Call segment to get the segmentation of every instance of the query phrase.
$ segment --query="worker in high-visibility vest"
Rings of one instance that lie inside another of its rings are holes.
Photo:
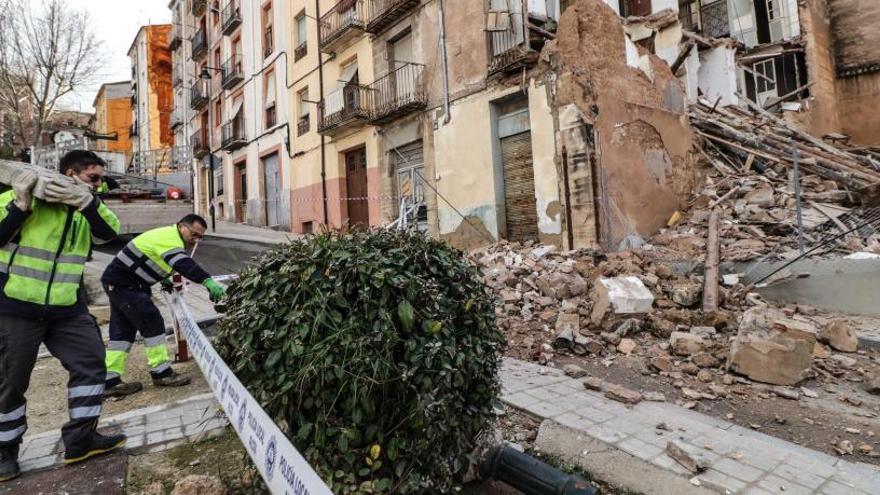
[[[204,234],[208,225],[202,217],[192,214],[186,216],[174,225],[154,229],[137,236],[120,251],[106,269],[101,279],[111,304],[110,337],[106,355],[107,380],[105,393],[109,396],[121,396],[133,394],[143,389],[140,382],[122,382],[126,361],[138,331],[142,335],[146,348],[147,359],[153,384],[162,387],[184,386],[190,382],[190,378],[176,373],[171,366],[169,353],[165,343],[165,325],[161,314],[151,299],[151,286],[160,282],[165,290],[171,290],[170,274],[177,272],[191,281],[205,286],[213,303],[219,301],[224,293],[223,287],[218,283],[187,254],[186,247],[193,247]]]
[[[65,448],[64,463],[73,463],[119,447],[125,442],[125,435],[101,435],[95,430],[101,413],[106,374],[104,344],[94,319],[88,312],[80,286],[85,260],[92,238],[106,242],[117,237],[120,221],[94,193],[104,174],[105,162],[93,152],[75,149],[61,157],[59,169],[61,174],[47,183],[41,199],[34,198],[33,191],[38,179],[34,171],[21,172],[13,181],[12,190],[0,195],[0,350],[0,481],[12,479],[21,474],[17,459],[23,435],[27,429],[25,396],[41,343],[54,355],[68,372],[67,399],[70,420],[61,428]]]

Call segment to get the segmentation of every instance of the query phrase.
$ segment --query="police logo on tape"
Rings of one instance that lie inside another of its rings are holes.
[[[243,399],[241,405],[239,412],[238,423],[238,427],[239,431],[243,431],[246,416],[247,408],[247,401]]]
[[[273,435],[268,443],[266,451],[265,459],[265,463],[266,481],[271,482],[274,474],[274,470],[276,462],[277,452],[277,444],[275,436]]]

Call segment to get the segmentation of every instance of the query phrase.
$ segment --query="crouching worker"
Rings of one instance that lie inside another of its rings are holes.
[[[106,354],[107,381],[105,396],[123,396],[135,393],[143,389],[140,382],[122,382],[127,358],[138,331],[144,339],[148,364],[153,384],[160,387],[174,387],[187,385],[191,381],[188,376],[177,374],[171,366],[169,353],[165,341],[165,325],[162,315],[151,299],[151,287],[159,282],[169,292],[172,284],[169,278],[174,271],[193,282],[203,285],[208,291],[212,302],[220,301],[224,293],[223,287],[218,283],[188,255],[186,249],[193,247],[204,234],[207,224],[201,216],[191,214],[186,216],[176,224],[151,230],[136,237],[119,252],[103,273],[101,280],[110,302],[111,312],[109,327],[110,339]]]
[[[18,456],[23,434],[27,429],[25,396],[41,342],[68,372],[67,397],[69,420],[61,429],[65,448],[64,463],[73,463],[122,446],[126,440],[124,435],[103,436],[95,430],[101,413],[106,370],[104,365],[105,351],[99,330],[79,290],[86,257],[93,237],[98,241],[109,241],[116,237],[120,224],[118,219],[94,194],[94,188],[101,183],[105,166],[102,159],[90,151],[74,150],[61,157],[59,169],[62,175],[51,180],[45,187],[42,200],[32,197],[38,175],[30,171],[22,173],[13,181],[12,190],[0,195],[0,344],[0,482],[20,475]]]

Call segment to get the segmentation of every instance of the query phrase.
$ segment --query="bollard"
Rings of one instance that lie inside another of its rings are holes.
[[[505,483],[527,495],[597,495],[597,489],[579,476],[567,474],[527,454],[520,452],[506,444],[502,444],[490,452],[481,464],[480,471],[483,477],[490,477]]]

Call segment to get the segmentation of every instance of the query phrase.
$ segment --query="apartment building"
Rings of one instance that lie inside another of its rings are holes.
[[[287,114],[277,110],[287,107],[287,55],[283,48],[287,46],[288,31],[279,28],[289,16],[287,3],[281,1],[231,0],[221,1],[189,0],[185,24],[192,27],[185,67],[189,89],[189,119],[190,141],[194,156],[201,164],[194,178],[200,199],[196,211],[210,215],[212,205],[215,218],[287,230],[291,228],[290,199],[291,180],[289,175],[291,155]]]
[[[132,146],[129,134],[132,122],[131,85],[130,80],[112,83],[106,83],[101,85],[93,103],[95,110],[93,128],[96,134],[95,143],[95,149],[102,151],[111,151],[124,153],[130,157]]]
[[[172,147],[174,143],[170,125],[173,108],[172,75],[172,67],[171,52],[169,48],[169,36],[172,26],[168,24],[144,26],[140,28],[128,52],[131,62],[132,71],[131,88],[131,123],[129,134],[132,145],[132,153],[136,155],[151,150]]]

